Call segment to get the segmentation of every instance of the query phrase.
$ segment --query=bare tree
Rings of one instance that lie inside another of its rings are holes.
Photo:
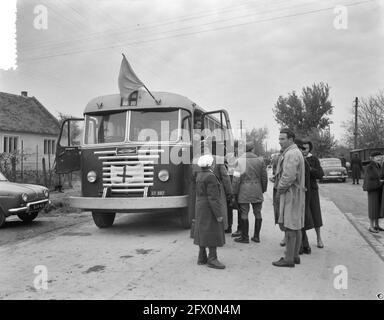
[[[359,148],[366,147],[368,148],[384,146],[384,92],[380,91],[378,94],[370,96],[367,98],[360,98],[360,102],[358,110],[358,133],[357,140]],[[351,106],[351,118],[342,124],[345,129],[344,140],[349,147],[353,148],[354,144],[354,129],[355,131],[354,115],[355,109]]]

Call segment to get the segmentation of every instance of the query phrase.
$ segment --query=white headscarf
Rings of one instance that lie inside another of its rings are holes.
[[[198,161],[197,165],[200,167],[208,167],[212,166],[214,159],[212,155],[211,154],[207,154],[202,156],[198,159]]]

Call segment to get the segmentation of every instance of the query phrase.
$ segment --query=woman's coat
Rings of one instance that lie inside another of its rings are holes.
[[[366,172],[364,177],[363,190],[368,192],[368,215],[370,219],[374,220],[382,217],[381,207],[382,203],[382,184],[380,180],[381,174],[380,165],[373,161],[372,160],[366,168]]]
[[[223,211],[222,192],[222,188],[219,181],[212,171],[204,169],[201,170],[203,171],[197,172],[196,179],[196,200],[195,215],[194,238],[194,244],[204,247],[219,247],[225,244],[224,222],[217,222],[217,218],[222,217],[224,218]]]

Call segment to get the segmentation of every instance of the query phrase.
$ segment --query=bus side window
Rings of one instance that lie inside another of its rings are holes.
[[[188,142],[192,139],[190,139],[191,119],[191,115],[188,112],[184,111],[182,111],[181,115],[182,119],[181,124],[181,128],[182,132],[181,133],[181,137],[182,141],[184,141]]]

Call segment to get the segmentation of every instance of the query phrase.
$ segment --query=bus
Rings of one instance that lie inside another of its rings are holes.
[[[83,113],[84,117],[67,119],[63,122],[57,144],[55,169],[57,174],[65,174],[75,171],[80,171],[81,183],[81,196],[69,198],[69,206],[91,212],[94,222],[98,228],[106,228],[113,225],[117,213],[124,213],[158,211],[172,211],[179,215],[183,228],[189,228],[194,214],[194,201],[195,197],[192,179],[194,160],[202,153],[204,141],[212,141],[211,153],[226,155],[234,152],[234,142],[230,119],[226,110],[206,111],[188,98],[174,93],[160,92],[153,93],[160,102],[154,100],[146,91],[139,89],[131,92],[126,101],[118,94],[102,96],[92,99],[87,105]]]

